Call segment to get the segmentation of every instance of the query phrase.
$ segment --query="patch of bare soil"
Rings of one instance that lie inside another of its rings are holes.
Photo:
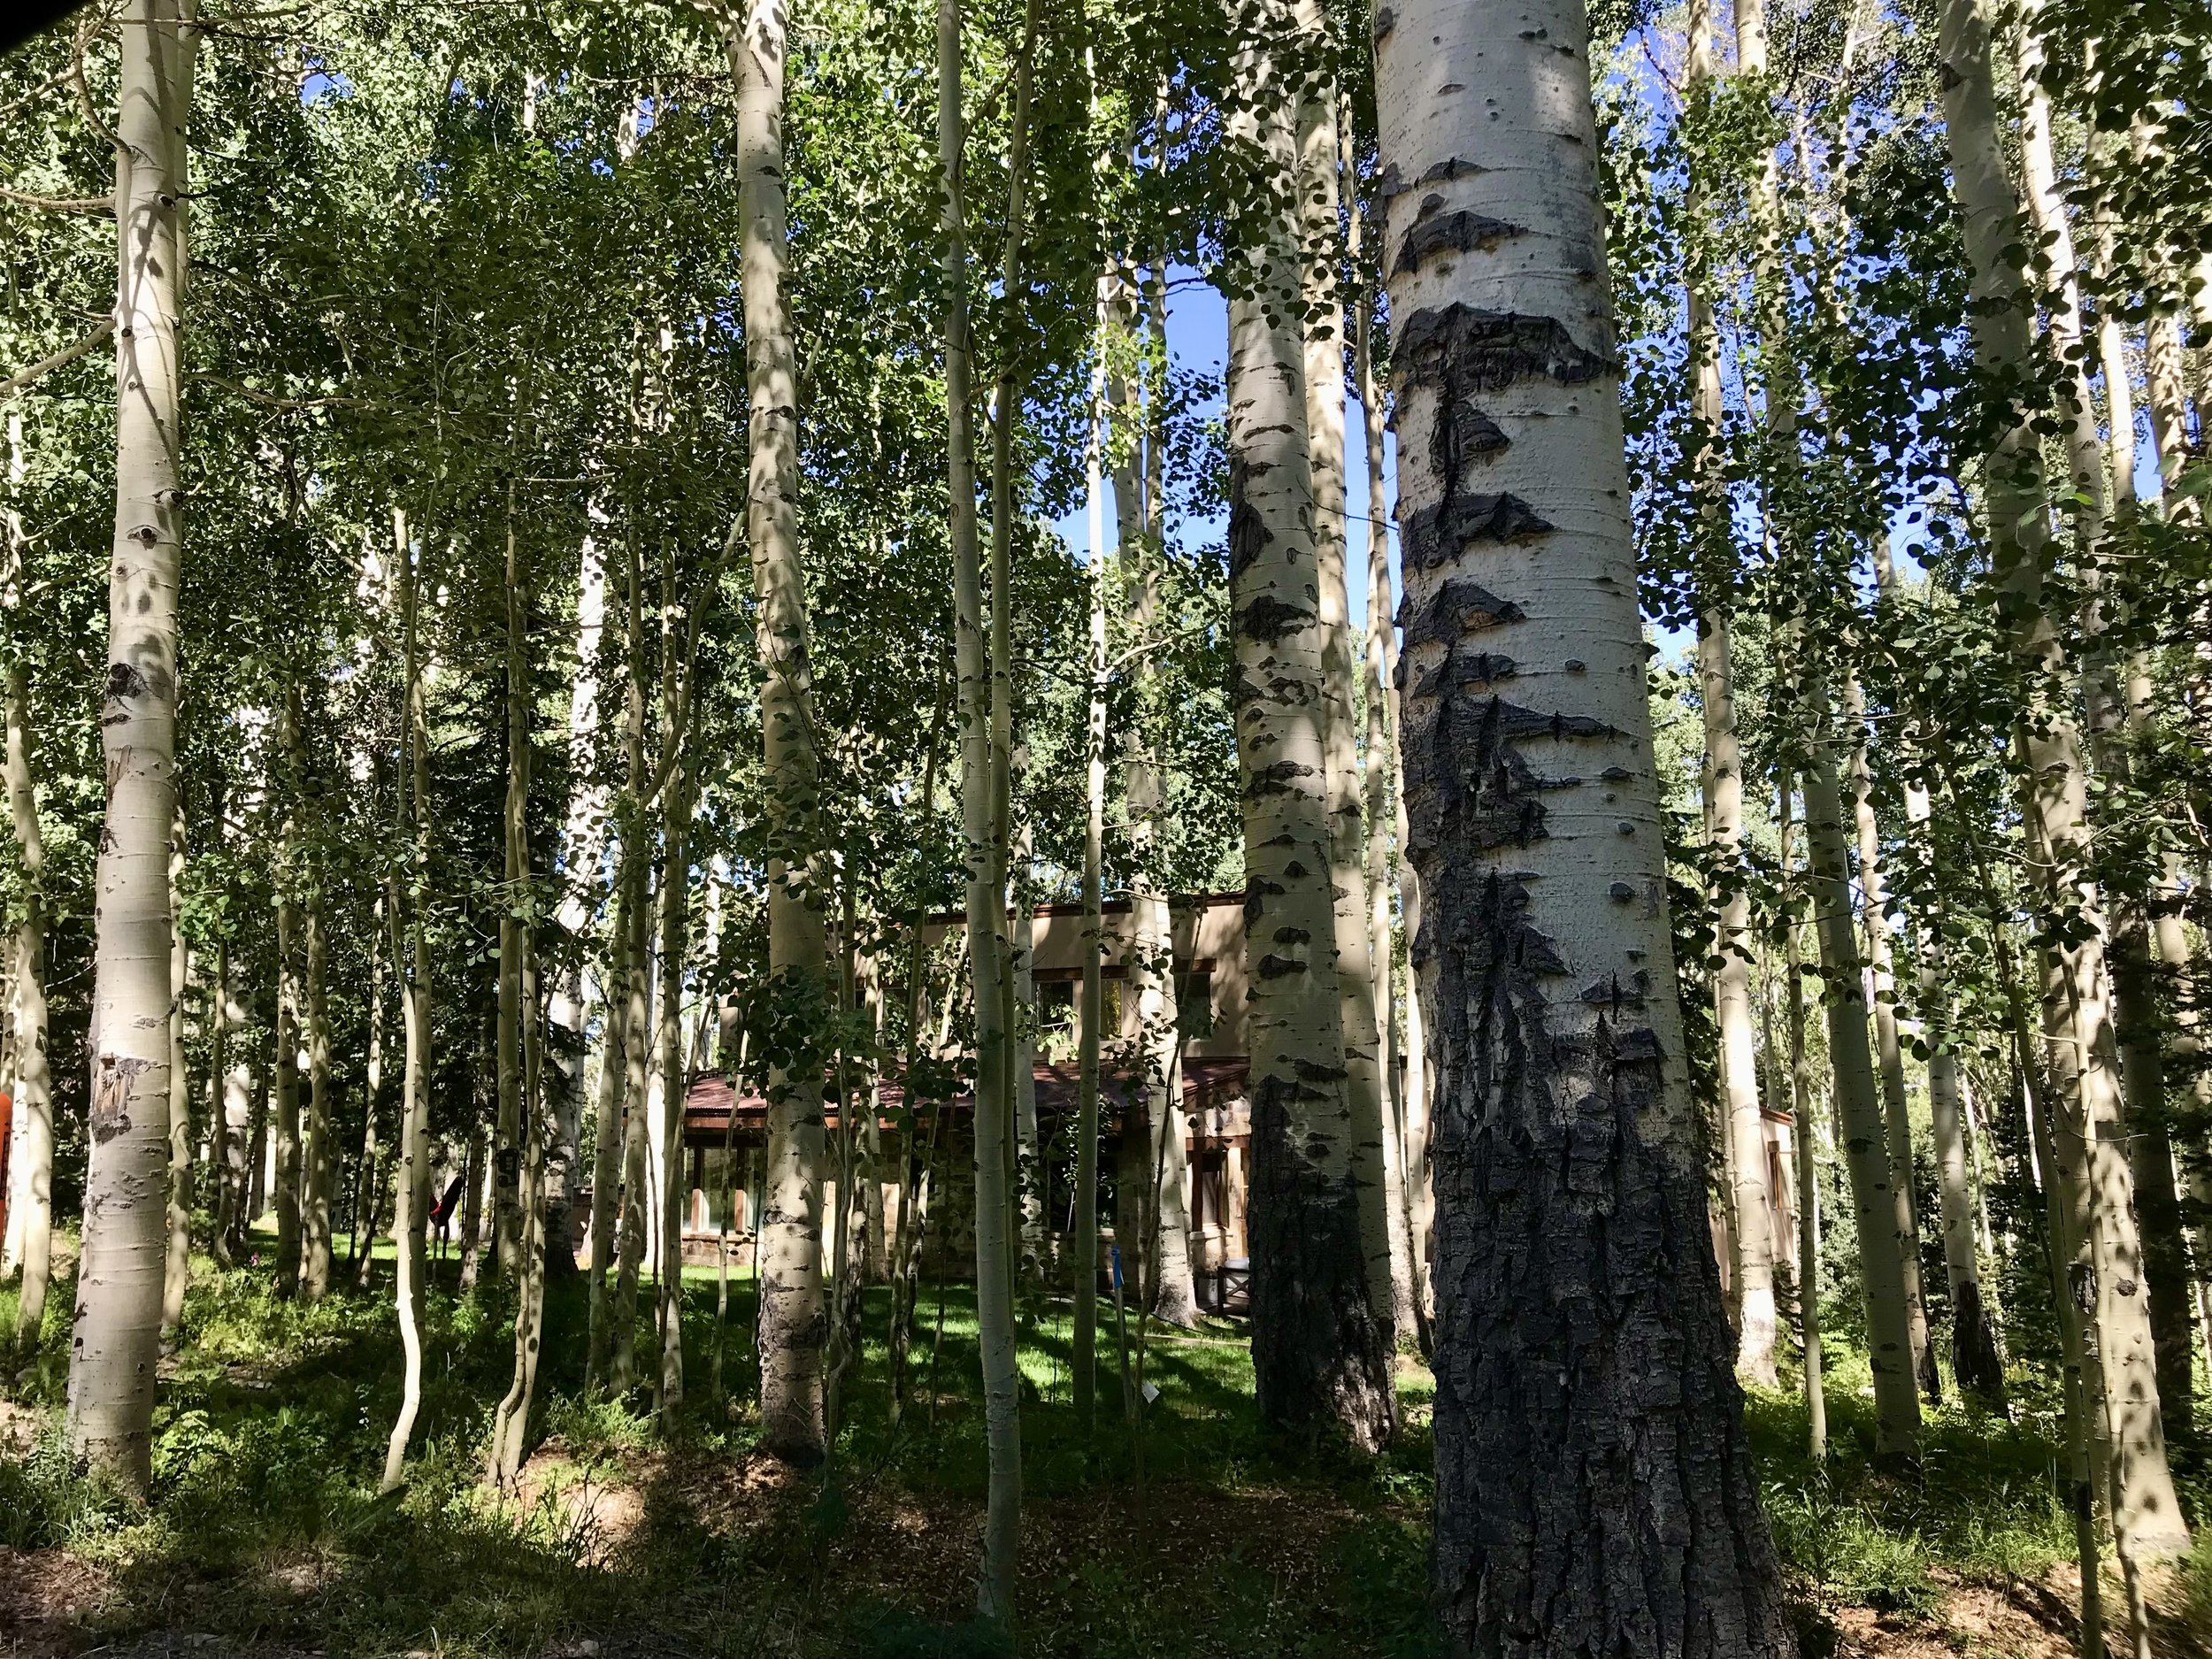
[[[1848,1605],[1824,1609],[1835,1635],[1835,1659],[2075,1659],[2079,1644],[2079,1572],[2073,1564],[2055,1566],[2041,1581],[2017,1580],[2005,1586],[1963,1583],[1937,1574],[1942,1601],[1933,1618]],[[2185,1623],[2181,1586],[2171,1572],[2158,1572],[2148,1586],[2153,1623],[2152,1648],[2156,1659],[2207,1659],[2205,1638]],[[2106,1650],[2112,1659],[2126,1659],[2125,1605],[2122,1586],[2108,1573],[2103,1581]]]
[[[74,1650],[76,1621],[96,1606],[107,1590],[107,1576],[98,1569],[60,1549],[22,1550],[0,1548],[0,1633],[16,1659],[54,1659]]]

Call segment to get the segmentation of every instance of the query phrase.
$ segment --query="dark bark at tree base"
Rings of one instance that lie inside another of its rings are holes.
[[[1646,1139],[1640,1120],[1662,1087],[1655,1041],[1625,998],[1584,1037],[1563,1038],[1544,1029],[1541,997],[1515,985],[1536,935],[1519,922],[1509,881],[1457,882],[1435,864],[1422,872],[1436,929],[1421,954],[1442,948],[1432,1052],[1440,1069],[1434,1166],[1438,1204],[1435,1589],[1450,1651],[1461,1655],[1790,1655],[1777,1560],[1760,1505],[1700,1183]],[[1482,1009],[1495,1025],[1472,1041],[1468,1010]]]
[[[1291,1140],[1289,1110],[1279,1079],[1269,1078],[1256,1089],[1252,1118],[1249,1227],[1251,1322],[1256,1394],[1261,1418],[1274,1426],[1316,1440],[1346,1437],[1362,1451],[1372,1453],[1386,1443],[1394,1426],[1395,1402],[1383,1329],[1368,1301],[1356,1191],[1348,1183],[1323,1181]]]

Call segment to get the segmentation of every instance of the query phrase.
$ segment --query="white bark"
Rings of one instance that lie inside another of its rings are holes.
[[[2048,557],[2047,495],[2035,438],[2024,423],[2005,433],[1988,456],[1985,487],[1993,575],[2012,599],[2012,648],[2034,704],[2025,726],[2019,786],[2030,844],[2047,852],[2037,871],[2044,910],[2070,911],[2091,924],[2086,938],[2048,954],[2044,1035],[2056,1094],[2057,1141],[2075,1198],[2092,1317],[2087,1323],[2093,1415],[2108,1434],[2108,1502],[2131,1595],[2144,1558],[2186,1549],[2188,1536],[2167,1464],[2133,1208],[2133,1183],[2125,1154],[2102,927],[2103,904],[2093,869],[2080,742],[2071,715],[2055,691],[2065,672],[2064,652],[2043,609],[2042,585]],[[1981,366],[1996,376],[2028,373],[2035,354],[2026,311],[2016,303],[2024,283],[2021,211],[2000,142],[1991,59],[1989,0],[1945,0],[1939,41],[1953,178],[1972,277],[1974,342]]]
[[[150,1428],[161,1299],[170,1058],[167,1038],[170,940],[169,827],[173,809],[179,568],[181,536],[180,314],[183,263],[184,127],[191,100],[191,30],[179,0],[132,0],[123,17],[115,197],[119,251],[117,354],[117,488],[102,741],[109,786],[99,860],[91,1026],[90,1142],[68,1392],[67,1437],[73,1456],[142,1492],[150,1478]]]
[[[1471,1652],[1691,1652],[1780,1656],[1791,1648],[1772,1548],[1761,1512],[1712,1249],[1664,896],[1664,851],[1641,646],[1584,7],[1576,0],[1407,0],[1383,26],[1376,50],[1399,439],[1405,679],[1400,732],[1410,856],[1421,876],[1422,927],[1412,951],[1436,1072],[1437,1517],[1432,1586],[1449,1645]],[[1573,1412],[1523,1379],[1563,1378]],[[1624,1235],[1640,1240],[1632,1268],[1610,1246]]]
[[[1386,1151],[1387,1097],[1377,1017],[1356,741],[1358,732],[1347,569],[1346,460],[1343,309],[1338,273],[1342,257],[1337,88],[1324,69],[1330,43],[1328,21],[1320,0],[1297,0],[1297,23],[1312,61],[1300,80],[1296,130],[1306,433],[1312,493],[1322,654],[1325,786],[1338,991],[1347,1099],[1352,1116],[1351,1148],[1371,1309],[1383,1325],[1386,1349],[1396,1346],[1400,1281],[1394,1271],[1390,1198],[1396,1160]]]
[[[1293,22],[1279,0],[1232,6],[1240,100],[1227,134],[1249,180],[1229,279],[1228,443],[1230,460],[1230,565],[1237,659],[1235,693],[1248,885],[1246,943],[1253,1161],[1250,1221],[1255,1379],[1262,1416],[1280,1425],[1339,1432],[1363,1449],[1379,1448],[1395,1427],[1386,1306],[1372,1305],[1354,1142],[1359,1132],[1348,1090],[1332,872],[1325,654],[1330,629],[1320,610],[1300,296],[1296,89],[1284,65]]]
[[[750,445],[748,534],[759,607],[756,643],[764,670],[760,709],[770,787],[770,972],[828,1003],[826,951],[804,576],[797,538],[798,419],[795,349],[782,290],[787,257],[782,133],[787,16],[782,0],[752,0],[741,33],[726,12],[723,29],[740,91],[739,155]],[[795,1076],[772,1067],[765,1089],[770,1110],[766,1206],[759,1227],[763,1424],[766,1445],[787,1461],[811,1465],[825,1452],[822,1224],[826,1137],[819,1076]]]

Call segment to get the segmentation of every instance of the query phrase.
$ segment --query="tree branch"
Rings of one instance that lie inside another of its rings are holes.
[[[113,318],[101,322],[94,330],[74,343],[35,364],[0,384],[0,402],[8,401],[50,372],[62,367],[88,354],[112,334],[115,326]]]
[[[97,196],[75,198],[52,198],[0,187],[0,199],[35,209],[50,211],[111,214],[114,209],[111,196]]]

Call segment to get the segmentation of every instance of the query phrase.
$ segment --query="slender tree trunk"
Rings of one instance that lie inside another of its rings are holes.
[[[180,468],[180,344],[186,121],[192,97],[191,0],[132,0],[123,14],[114,211],[118,225],[116,511],[110,574],[108,660],[101,729],[108,787],[98,856],[85,1218],[73,1325],[66,1433],[72,1458],[143,1493],[150,1479],[151,1423],[164,1263],[163,1177],[167,1157],[170,898],[167,866],[174,787],[178,590],[183,495]]]
[[[1930,1402],[1940,1402],[1940,1379],[1928,1327],[1919,1255],[1919,1230],[1908,1095],[1897,1018],[1894,949],[1869,756],[1864,701],[1855,671],[1846,667],[1842,707],[1849,732],[1847,777],[1854,810],[1858,875],[1874,998],[1870,1008],[1881,1097],[1884,1133],[1899,1216],[1900,1252],[1916,1375]]]
[[[689,803],[680,776],[670,782],[664,811],[658,995],[656,1027],[658,1070],[662,1085],[663,1194],[658,1216],[661,1230],[657,1285],[660,1357],[657,1392],[657,1413],[662,1434],[670,1435],[685,1392],[681,1329],[683,1247],[682,1232],[691,1194],[684,1137],[687,1079],[681,1014],[689,915],[687,824]]]
[[[1034,1067],[1034,1035],[1037,1026],[1033,968],[1034,904],[1031,884],[1033,856],[1033,829],[1025,817],[1013,838],[1010,957],[1015,1017],[1012,1022],[1010,1066],[1017,1152],[1014,1191],[1019,1218],[1018,1283],[1033,1286],[1041,1286],[1044,1215],[1040,1183],[1039,1134]]]
[[[285,786],[291,797],[280,818],[276,867],[276,1000],[273,1069],[273,1201],[276,1214],[275,1286],[280,1297],[292,1295],[299,1290],[303,1256],[301,1125],[298,1089],[299,1011],[301,1004],[296,960],[299,927],[297,806],[300,799],[296,699],[288,688],[280,715],[280,748],[284,757]]]
[[[1927,1025],[1929,1093],[1953,1325],[1951,1355],[1957,1384],[1993,1404],[2003,1401],[2006,1384],[1994,1316],[1982,1293],[1967,1149],[1972,1131],[1964,1110],[1951,993],[1948,987],[1946,895],[1951,873],[1933,837],[1931,808],[1926,790],[1909,782],[1906,793],[1906,818],[1914,833],[1927,839],[1932,859],[1931,893],[1917,950],[1920,1002]]]
[[[27,1357],[38,1348],[50,1280],[52,1224],[51,1192],[55,1142],[49,1054],[43,842],[37,803],[28,664],[19,651],[8,664],[5,784],[23,886],[21,910],[13,937],[14,1110],[24,1128],[19,1153],[23,1167],[12,1182],[20,1197],[21,1274],[13,1348],[19,1356]],[[19,549],[11,544],[9,599],[19,594]]]
[[[741,32],[726,12],[723,27],[740,92],[740,168],[751,451],[747,526],[757,599],[757,648],[765,673],[760,700],[769,787],[770,972],[826,1016],[828,994],[817,775],[804,577],[797,536],[798,432],[795,349],[781,287],[787,258],[782,134],[787,17],[781,0],[753,0]],[[772,1059],[767,1079],[769,1161],[758,1287],[764,1442],[786,1461],[810,1467],[826,1454],[822,1368],[826,1338],[822,1279],[822,1187],[826,1137],[819,1074],[795,1075]]]
[[[1613,326],[1601,279],[1606,259],[1583,8],[1571,0],[1419,0],[1399,10],[1376,47],[1384,176],[1436,182],[1392,197],[1382,256],[1392,298],[1406,621],[1402,725],[1409,852],[1421,876],[1422,931],[1412,949],[1438,1059],[1435,1597],[1451,1652],[1790,1653],[1777,1563],[1759,1500],[1711,1243],[1664,899],[1664,852],[1639,629]],[[1522,1379],[1563,1377],[1572,1412]],[[1612,1248],[1624,1235],[1640,1240],[1632,1262]]]
[[[229,1061],[230,1033],[243,1011],[235,1006],[227,939],[218,938],[215,982],[211,998],[209,1046],[209,1110],[210,1113],[209,1171],[215,1186],[210,1252],[219,1267],[227,1270],[236,1264],[232,1232],[241,1209],[237,1177],[242,1169],[240,1133],[245,1125],[233,1118],[234,1080]],[[238,1080],[235,1102],[242,1109],[246,1105],[242,1075]]]
[[[368,1288],[385,1178],[378,1130],[385,1059],[385,982],[383,947],[386,935],[386,900],[380,894],[373,903],[370,939],[370,982],[368,996],[368,1041],[365,1077],[363,1141],[356,1179],[356,1196],[349,1233],[349,1261],[357,1290]]]
[[[180,895],[186,849],[185,820],[180,803],[173,814],[169,876],[171,894],[171,997],[167,1021],[170,1055],[170,1094],[168,1118],[166,1240],[159,1337],[165,1351],[173,1351],[180,1331],[190,1270],[190,1230],[193,1198],[193,1152],[189,1105],[189,1084],[185,1051],[185,1009],[190,978],[191,955],[180,926]]]
[[[1770,1203],[1751,1013],[1750,895],[1743,858],[1743,778],[1735,699],[1732,611],[1738,579],[1734,534],[1720,475],[1723,391],[1709,259],[1695,259],[1687,296],[1701,542],[1697,562],[1700,601],[1696,651],[1704,748],[1701,777],[1710,876],[1716,887],[1713,991],[1732,1204],[1732,1300],[1737,1304],[1738,1372],[1756,1386],[1774,1387],[1777,1331]],[[1690,0],[1688,69],[1694,96],[1709,99],[1714,78],[1711,0]],[[1702,180],[1694,188],[1704,213]]]
[[[572,783],[561,841],[563,889],[558,918],[563,933],[581,938],[593,931],[611,806],[607,787],[591,780],[594,754],[600,731],[600,653],[604,625],[606,576],[603,554],[591,535],[584,537],[580,554],[578,607],[577,672],[571,693],[567,741]],[[580,953],[556,980],[549,1010],[549,1030],[562,1033],[549,1056],[557,1076],[549,1156],[549,1249],[565,1253],[548,1268],[565,1274],[574,1254],[570,1222],[575,1189],[586,1089],[589,1008],[583,958]],[[609,1010],[616,981],[611,974],[598,980],[599,998]],[[595,1147],[594,1202],[596,1206],[598,1161]],[[603,1303],[603,1292],[595,1292],[593,1300]]]
[[[1011,598],[1005,553],[1010,556],[1010,465],[995,472],[992,636],[986,645],[975,515],[975,479],[963,175],[966,130],[962,92],[962,23],[959,0],[939,0],[938,130],[944,209],[945,351],[949,427],[948,450],[962,757],[963,833],[967,869],[966,916],[975,1026],[975,1196],[979,1325],[989,1475],[979,1603],[982,1617],[1012,1635],[1020,1490],[1018,1374],[1008,1262],[1009,1207],[1003,1155],[1009,1113],[1005,999],[1002,763],[997,672]],[[1010,276],[1018,269],[1021,188],[1025,169],[1030,72],[1037,24],[1037,0],[1029,1],[1017,68],[1007,259]],[[1010,373],[1000,375],[1002,430],[1010,437]]]
[[[321,872],[320,825],[317,827],[316,868],[305,906],[305,1041],[309,1060],[309,1106],[303,1141],[301,1291],[309,1301],[320,1301],[330,1288],[333,1236],[332,1200],[337,1159],[331,1111],[329,1020],[327,1002],[327,901]]]
[[[587,1391],[595,1390],[607,1377],[612,1289],[608,1279],[614,1263],[620,1184],[623,1178],[623,1115],[630,933],[628,882],[617,879],[608,961],[603,981],[607,988],[602,1030],[589,1233]],[[625,837],[624,857],[629,856],[629,837]]]
[[[1349,98],[1340,94],[1338,135],[1347,223],[1346,261],[1353,277],[1350,288],[1353,374],[1361,408],[1367,485],[1366,554],[1367,616],[1363,644],[1365,878],[1371,997],[1384,1106],[1383,1141],[1391,1264],[1393,1325],[1400,1338],[1414,1334],[1425,1354],[1431,1344],[1412,1194],[1417,1181],[1426,1184],[1410,1159],[1414,1145],[1394,1018],[1391,854],[1396,759],[1392,672],[1395,655],[1379,394],[1371,371],[1372,273],[1363,242],[1364,227]]]
[[[2044,609],[2042,588],[2048,555],[2047,499],[2037,439],[2024,421],[2003,433],[1987,457],[1986,489],[1993,579],[2006,595],[2014,657],[2026,692],[2018,787],[2030,846],[2048,853],[2036,870],[2043,912],[2088,922],[2051,953],[2044,1030],[2055,1084],[2058,1148],[2086,1208],[2080,1218],[2089,1271],[2086,1285],[2100,1394],[2096,1418],[2109,1425],[2113,1457],[2108,1503],[2121,1560],[2134,1594],[2142,1560],[2186,1549],[2189,1538],[2168,1470],[2157,1393],[2155,1352],[2144,1295],[2134,1294],[2142,1274],[2110,1012],[2101,895],[2093,873],[2080,740],[2061,687],[2066,667],[2063,649]],[[2032,373],[2035,353],[2027,311],[2015,302],[2025,286],[2024,226],[1998,133],[1990,47],[1989,0],[1945,0],[1939,40],[1953,177],[1973,280],[1972,330],[1978,364],[1997,380]]]
[[[1112,340],[1112,274],[1099,276],[1091,426],[1087,454],[1087,518],[1090,611],[1088,625],[1088,696],[1086,732],[1086,823],[1082,878],[1083,948],[1079,1038],[1078,1119],[1071,1227],[1073,1297],[1071,1353],[1072,1394],[1079,1425],[1087,1433],[1095,1420],[1098,1246],[1097,1189],[1100,1121],[1101,1025],[1103,1014],[1102,942],[1102,872],[1108,723],[1108,575],[1105,554],[1103,454],[1110,434],[1107,402],[1108,356]],[[1125,543],[1118,554],[1126,562],[1135,550]]]
[[[395,511],[395,550],[399,564],[403,643],[403,726],[396,838],[405,845],[410,836],[410,788],[416,890],[406,894],[396,872],[387,878],[387,897],[396,932],[404,926],[411,962],[400,972],[405,1048],[394,1210],[395,1295],[403,1356],[402,1404],[387,1447],[380,1491],[394,1491],[403,1480],[405,1453],[420,1405],[423,1356],[419,1308],[426,1268],[424,1207],[429,1163],[430,961],[426,918],[428,837],[427,718],[418,634],[419,574],[403,515]]]
[[[1894,1188],[1895,1169],[1887,1151],[1873,1058],[1868,1038],[1865,982],[1849,896],[1849,872],[1832,733],[1824,729],[1832,718],[1825,687],[1808,672],[1800,699],[1809,731],[1804,789],[1809,884],[1820,958],[1839,1135],[1848,1175],[1860,1246],[1860,1278],[1868,1325],[1868,1348],[1876,1397],[1878,1455],[1907,1461],[1917,1455],[1920,1417],[1902,1262],[1910,1240]]]
[[[522,1066],[520,1127],[525,1148],[518,1192],[519,1253],[516,1264],[518,1303],[514,1325],[514,1370],[510,1386],[495,1409],[488,1471],[490,1483],[505,1490],[515,1487],[527,1445],[527,1429],[544,1325],[546,1202],[543,1190],[549,1125],[541,1095],[542,1067],[537,963],[528,928],[523,926],[524,941],[518,969],[522,1014],[518,1036],[525,1056]]]
[[[1802,1378],[1808,1422],[1808,1454],[1816,1466],[1825,1462],[1827,1437],[1820,1302],[1823,1279],[1811,1068],[1806,1048],[1801,955],[1796,907],[1797,874],[1793,869],[1793,833],[1791,780],[1785,774],[1779,791],[1780,850],[1784,880],[1789,884],[1784,923],[1787,1041],[1798,1209],[1798,1292],[1803,1356]]]
[[[1258,1406],[1266,1421],[1310,1434],[1340,1434],[1362,1450],[1379,1450],[1396,1427],[1386,1307],[1373,1306],[1356,1143],[1360,1132],[1348,1092],[1333,898],[1325,664],[1330,625],[1317,605],[1321,577],[1314,526],[1301,313],[1295,81],[1296,27],[1283,0],[1240,0],[1230,9],[1240,100],[1227,135],[1260,196],[1247,214],[1227,280],[1230,320],[1226,426],[1230,462],[1230,575],[1237,662],[1234,684],[1248,883],[1246,956],[1252,1114],[1251,1233],[1253,1357]]]
[[[1358,724],[1347,569],[1344,353],[1337,89],[1327,66],[1333,51],[1328,19],[1320,0],[1296,0],[1296,20],[1309,59],[1300,78],[1296,133],[1304,396],[1322,635],[1323,737],[1338,991],[1347,1100],[1351,1112],[1350,1147],[1371,1315],[1382,1324],[1386,1351],[1394,1349],[1398,1327],[1390,1198],[1395,1161],[1386,1149],[1386,1125],[1391,1114],[1375,1007],[1376,967],[1371,954],[1357,747]]]

